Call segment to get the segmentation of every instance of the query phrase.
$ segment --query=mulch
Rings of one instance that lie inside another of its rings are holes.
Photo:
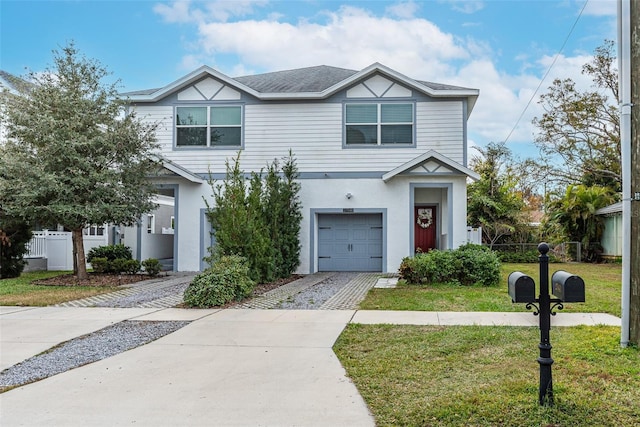
[[[89,273],[89,278],[85,280],[78,280],[78,278],[72,274],[61,275],[45,279],[41,279],[31,282],[34,284],[48,286],[81,286],[104,287],[116,287],[122,285],[134,283],[152,278],[145,274],[134,274],[136,275],[124,274],[120,275],[114,274],[107,274]]]
[[[134,283],[152,278],[145,274],[134,274],[136,275],[124,274],[120,275],[114,274],[107,274],[89,273],[89,278],[86,280],[78,280],[77,277],[71,274],[55,276],[50,278],[37,280],[31,283],[38,285],[51,286],[82,286],[105,287],[116,287],[122,285]],[[255,297],[303,277],[300,275],[292,275],[292,276],[269,283],[259,284],[255,287],[252,297]]]

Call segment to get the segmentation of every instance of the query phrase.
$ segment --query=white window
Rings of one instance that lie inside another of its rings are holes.
[[[242,106],[207,106],[197,107],[176,107],[176,146],[181,147],[240,147],[242,143]]]
[[[155,233],[155,215],[153,214],[148,214],[147,217],[147,222],[146,226],[147,230],[147,233],[151,234]]]
[[[414,113],[413,104],[407,103],[351,103],[345,105],[345,145],[350,146],[365,145],[409,145],[414,143]]]
[[[103,225],[92,225],[82,230],[83,231],[83,235],[94,236],[102,236],[104,235],[105,229]]]

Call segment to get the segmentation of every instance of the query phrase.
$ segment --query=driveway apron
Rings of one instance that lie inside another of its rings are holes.
[[[212,312],[177,331],[149,344],[5,393],[0,395],[0,422],[3,426],[106,425],[171,426],[258,426],[373,426],[374,422],[365,403],[332,350],[333,344],[355,312],[348,310],[317,311],[309,310],[222,310]],[[155,320],[161,312],[137,315],[136,320]]]

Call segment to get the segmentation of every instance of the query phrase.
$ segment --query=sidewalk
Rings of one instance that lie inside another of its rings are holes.
[[[535,326],[538,318],[529,313],[469,313],[332,310],[210,310],[127,308],[0,307],[0,355],[3,368],[36,354],[60,342],[126,319],[147,320],[193,320],[191,324],[154,342],[97,362],[0,394],[0,424],[4,426],[94,425],[98,426],[134,424],[144,426],[183,425],[236,425],[374,426],[374,421],[364,401],[350,380],[332,350],[333,344],[348,323],[383,323],[402,324]],[[621,320],[611,315],[560,313],[552,318],[552,326],[605,324],[619,326]]]

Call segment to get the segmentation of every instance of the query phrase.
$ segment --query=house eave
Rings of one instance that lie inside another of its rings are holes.
[[[201,66],[201,67],[183,77],[156,91],[150,94],[138,95],[128,95],[127,100],[131,102],[156,102],[178,90],[188,86],[207,76],[213,77],[223,82],[228,85],[255,97],[261,96],[258,92],[226,75],[208,66]]]
[[[432,159],[452,170],[453,171],[447,175],[461,175],[466,176],[476,181],[480,179],[480,175],[472,170],[461,165],[433,150],[429,150],[421,155],[401,165],[386,173],[382,177],[383,181],[387,182],[397,176],[402,175],[420,165]]]
[[[181,89],[207,76],[215,78],[236,89],[246,93],[260,100],[319,100],[325,99],[369,76],[378,73],[385,75],[398,81],[409,87],[433,97],[442,98],[466,98],[468,102],[467,115],[471,114],[480,90],[474,89],[434,89],[378,63],[374,63],[349,77],[320,92],[259,92],[208,66],[203,66],[183,77],[156,91],[146,94],[123,94],[129,102],[136,103],[156,102],[176,91]]]
[[[207,181],[198,175],[188,170],[161,156],[158,156],[162,167],[175,174],[193,183],[202,184]]]

